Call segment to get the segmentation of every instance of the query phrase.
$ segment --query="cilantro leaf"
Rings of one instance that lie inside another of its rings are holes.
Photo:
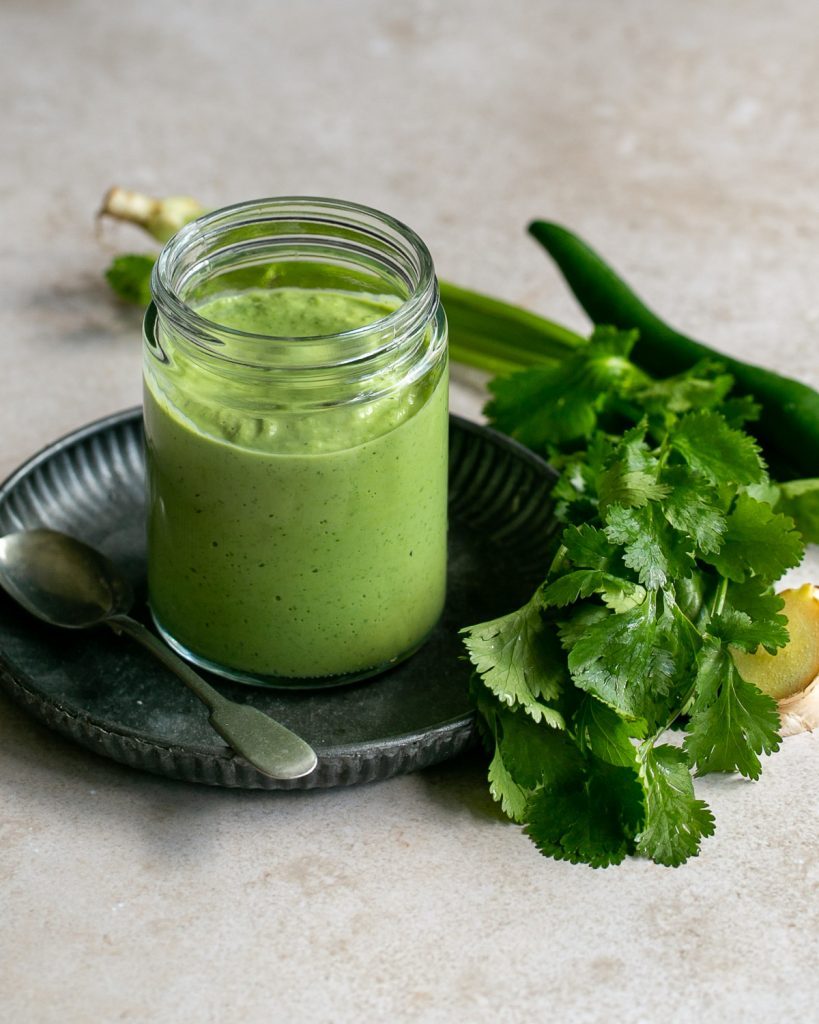
[[[126,254],[114,258],[105,273],[108,283],[118,296],[128,302],[144,306],[151,302],[150,281],[152,269],[156,260],[155,256],[143,254]]]
[[[606,512],[605,535],[612,543],[623,545],[623,562],[637,572],[640,582],[647,588],[653,590],[663,587],[673,578],[689,576],[694,568],[693,558],[689,554],[685,540],[672,530],[657,504],[653,503],[641,508],[624,508],[615,505]]]
[[[533,789],[545,782],[552,785],[559,784],[579,770],[580,758],[577,748],[561,733],[543,724],[539,725],[522,710],[511,710],[493,700],[491,693],[475,675],[469,688],[471,695],[480,713],[479,722],[483,738],[494,753],[489,766],[488,777],[490,793],[509,817],[522,822],[526,803]]]
[[[557,785],[574,776],[581,766],[581,755],[565,732],[544,727],[522,712],[503,710],[500,716],[500,729],[499,744],[504,764],[512,778],[521,788],[532,789],[540,785]]]
[[[703,553],[712,553],[718,551],[726,528],[726,518],[717,492],[703,477],[693,473],[686,466],[671,466],[663,473],[663,481],[669,492],[662,505],[664,515],[673,528],[691,538]]]
[[[721,407],[734,382],[733,377],[725,372],[722,364],[712,360],[702,360],[686,371],[668,378],[650,381],[636,390],[634,397],[649,414],[660,418],[667,423],[673,423],[678,416],[693,410]]]
[[[632,741],[632,735],[643,730],[636,729],[609,707],[587,693],[575,714],[573,723],[580,750],[588,750],[605,763],[621,767],[637,768],[637,753]]]
[[[654,601],[650,595],[641,606],[622,613],[611,613],[588,625],[583,636],[574,644],[568,658],[568,666],[575,685],[592,694],[621,714],[636,719],[653,717],[662,698],[668,695],[675,685],[682,653],[680,639],[671,631],[667,620],[656,617]]]
[[[488,772],[489,790],[494,800],[500,804],[503,811],[508,817],[517,822],[523,822],[529,794],[524,788],[517,784],[505,766],[498,746],[490,763]]]
[[[659,464],[657,457],[651,454],[645,440],[645,426],[634,428],[626,433],[607,469],[600,476],[598,486],[599,503],[602,510],[614,505],[628,508],[645,506],[648,501],[663,498],[668,494],[668,488],[658,482]]]
[[[738,493],[745,493],[760,502],[764,502],[774,508],[776,508],[781,499],[781,490],[779,486],[774,483],[769,479],[765,479],[760,483],[748,485],[744,485],[739,488]]]
[[[573,564],[580,568],[607,570],[615,563],[617,548],[609,542],[602,530],[589,524],[583,524],[579,526],[569,526],[563,531],[561,542],[566,549],[567,556]]]
[[[727,649],[716,638],[707,638],[698,659],[697,698],[688,724],[685,748],[699,775],[711,772],[736,772],[756,780],[761,772],[760,753],[771,754],[780,748],[779,719],[775,700],[741,678]]]
[[[660,864],[676,867],[690,857],[698,855],[701,839],[714,833],[714,819],[706,803],[695,797],[693,783],[685,753],[680,749],[666,745],[645,748],[642,760],[641,777],[645,791],[646,809],[645,826],[637,838],[637,850]]]
[[[765,471],[756,442],[750,436],[729,426],[723,416],[713,411],[704,411],[685,415],[669,435],[670,444],[692,468],[716,484],[752,484],[764,480]]]
[[[758,579],[752,579],[743,584],[730,583],[727,590],[727,607],[743,613],[752,620],[757,643],[761,644],[771,653],[788,642],[787,617],[781,614],[785,601],[774,591],[773,586]],[[729,639],[728,642],[737,642]]]
[[[655,476],[641,469],[629,469],[619,462],[615,462],[600,479],[600,504],[604,508],[616,505],[628,508],[645,506],[648,501],[665,497],[668,492],[666,486],[658,482]]]
[[[780,499],[777,508],[795,520],[796,525],[806,542],[819,544],[819,478],[785,482],[779,485]]]
[[[636,340],[636,332],[622,332],[609,327],[600,327],[595,330],[587,345],[553,366],[532,367],[492,381],[488,387],[495,398],[484,409],[493,426],[513,436],[530,447],[544,451],[553,445],[590,437],[596,426],[598,415],[611,391],[617,392],[628,383],[642,377],[642,373],[627,357]]]
[[[769,581],[777,580],[787,569],[799,564],[804,552],[802,539],[796,531],[793,520],[781,514],[775,514],[769,505],[758,501],[746,494],[740,494],[733,510],[728,517],[726,531],[718,553],[704,555],[705,560],[714,565],[720,574],[737,583],[743,583],[753,574]]]
[[[498,619],[470,627],[462,631],[466,648],[484,684],[500,701],[509,706],[521,705],[536,722],[543,718],[555,728],[564,724],[558,712],[542,703],[558,697],[566,679],[565,666],[553,628],[544,623],[536,596],[522,608]]]
[[[587,346],[576,353],[579,358],[584,382],[592,389],[599,393],[607,389],[616,390],[622,386],[631,387],[636,382],[646,380],[646,375],[628,358],[639,337],[639,332],[635,330],[621,330],[611,325],[595,326]]]
[[[597,605],[587,604],[577,606],[571,613],[569,618],[558,622],[557,630],[561,645],[565,651],[571,651],[578,642],[585,638],[589,627],[607,617],[609,613],[603,608]]]
[[[631,596],[638,592],[642,598],[646,592],[633,582],[599,570],[580,569],[568,573],[545,585],[540,592],[540,599],[544,606],[565,606],[596,593],[604,594],[604,600],[610,600],[615,603],[622,603],[623,599]]]
[[[544,451],[551,445],[589,436],[595,427],[600,396],[591,394],[574,380],[563,364],[552,367],[535,367],[519,371],[491,382],[489,386],[494,398],[486,407],[485,411],[494,427],[509,434],[533,449]]]
[[[527,805],[525,830],[540,850],[556,859],[602,867],[620,863],[634,847],[634,837],[642,825],[644,814],[642,789],[635,771],[628,768],[606,766],[600,768],[593,766],[572,785],[559,789],[544,787],[536,792]]]
[[[788,642],[787,619],[783,616],[777,616],[775,621],[756,620],[744,612],[730,607],[725,607],[722,612],[712,617],[708,628],[710,633],[729,644],[750,652],[755,651],[761,643],[771,653]]]
[[[564,457],[552,450],[551,457],[554,467],[563,469],[552,493],[556,503],[555,513],[558,520],[581,522],[597,515],[597,481],[615,447],[602,432],[596,432],[583,450]]]
[[[730,427],[737,429],[742,429],[745,423],[756,421],[760,418],[762,407],[749,395],[730,397],[720,406],[719,410]]]

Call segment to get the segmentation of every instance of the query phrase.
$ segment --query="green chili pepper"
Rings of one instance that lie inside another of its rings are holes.
[[[631,356],[639,366],[655,374],[669,375],[685,370],[704,358],[718,359],[734,377],[738,392],[750,394],[762,405],[760,420],[750,428],[762,445],[770,462],[774,464],[780,475],[789,470],[791,475],[816,476],[819,472],[819,393],[800,382],[726,356],[676,331],[654,314],[601,257],[579,238],[561,226],[546,221],[534,221],[528,230],[551,256],[580,304],[595,324],[609,324],[622,329],[637,328],[641,335]]]

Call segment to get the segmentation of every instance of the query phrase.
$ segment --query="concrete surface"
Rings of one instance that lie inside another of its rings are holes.
[[[819,267],[818,9],[804,0],[699,2],[402,2],[105,3],[7,0],[0,9],[0,276],[3,356],[0,475],[56,435],[140,399],[138,315],[113,301],[100,275],[111,252],[143,245],[127,227],[95,233],[92,214],[113,182],[158,193],[189,192],[214,205],[255,196],[292,193],[335,195],[381,207],[412,224],[429,243],[441,275],[524,304],[575,326],[583,323],[562,285],[522,228],[534,215],[560,219],[600,247],[666,317],[722,348],[819,384],[817,271]],[[0,1019],[30,1022],[265,1022],[428,1021],[707,1022],[819,1018],[811,977],[819,948],[817,784],[819,736],[789,739],[756,785],[721,777],[700,783],[719,827],[696,861],[674,871],[636,860],[604,873],[543,860],[516,828],[497,819],[474,757],[371,787],[298,795],[219,792],[152,778],[95,757],[46,731],[0,697]],[[461,380],[452,391],[454,408],[478,415],[481,394]],[[816,560],[794,578],[817,578]]]

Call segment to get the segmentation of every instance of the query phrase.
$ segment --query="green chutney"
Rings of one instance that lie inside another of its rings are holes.
[[[432,630],[442,611],[445,593],[448,405],[445,357],[418,379],[392,381],[391,389],[325,410],[280,407],[256,415],[238,383],[228,384],[195,359],[175,358],[171,352],[168,366],[146,364],[144,407],[148,477],[149,605],[159,628],[184,654],[227,675],[294,679],[355,678],[388,666],[414,651]],[[215,297],[195,308],[202,318],[240,331],[295,339],[337,334],[382,320],[398,305],[394,297],[333,290],[282,288]]]

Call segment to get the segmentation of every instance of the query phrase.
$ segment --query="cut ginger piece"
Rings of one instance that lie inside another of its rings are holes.
[[[741,676],[778,701],[783,702],[804,692],[819,675],[819,588],[811,584],[804,584],[801,588],[785,590],[780,593],[785,603],[782,612],[788,619],[789,643],[772,655],[760,646],[754,654],[732,649],[732,656]]]

